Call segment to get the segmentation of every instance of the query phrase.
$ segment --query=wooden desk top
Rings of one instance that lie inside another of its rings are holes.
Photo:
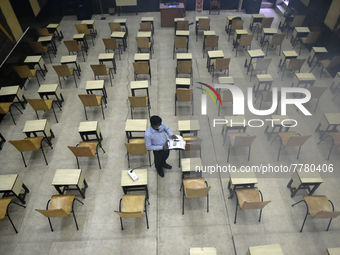
[[[125,131],[145,132],[147,128],[147,119],[128,119],[126,122]]]
[[[77,55],[71,55],[67,56],[63,56],[61,57],[61,61],[59,62],[64,63],[77,62]]]
[[[85,34],[74,34],[73,39],[84,39],[85,38]]]
[[[182,172],[192,172],[196,170],[196,166],[199,166],[201,169],[202,163],[202,162],[201,158],[181,158],[181,164]]]
[[[138,81],[131,81],[130,84],[130,89],[145,89],[149,87],[149,81],[147,80],[142,80]]]
[[[227,18],[229,21],[232,20],[237,17],[241,17],[239,16],[227,16]]]
[[[127,21],[127,19],[114,19],[114,21],[112,22],[117,23],[126,23]]]
[[[324,47],[312,47],[312,50],[316,53],[327,53],[328,52],[326,48]]]
[[[12,190],[13,187],[16,180],[18,176],[18,174],[11,174],[9,175],[0,175],[0,191],[8,191]]]
[[[154,21],[154,17],[143,17],[142,16],[141,21],[148,22]]]
[[[329,248],[321,255],[340,255],[340,248]]]
[[[209,31],[204,31],[204,36],[215,35],[216,35],[215,31],[207,30]]]
[[[124,38],[126,33],[127,32],[119,32],[115,31],[111,33],[111,37],[114,38]]]
[[[178,130],[181,131],[196,131],[200,130],[199,120],[184,120],[182,121],[178,121]]]
[[[243,34],[247,35],[248,33],[248,31],[243,29],[236,29],[235,32],[237,35],[242,35]]]
[[[217,253],[216,248],[212,247],[200,247],[198,248],[190,248],[190,255],[217,255]]]
[[[208,55],[210,59],[215,58],[224,58],[224,54],[222,50],[217,50],[213,51],[208,51]]]
[[[81,24],[93,25],[95,22],[95,20],[82,20]]]
[[[265,18],[265,15],[263,14],[252,14],[252,17],[255,18]]]
[[[219,77],[218,79],[220,84],[234,84],[234,80],[233,77]]]
[[[121,187],[130,186],[147,185],[147,169],[136,169],[134,170],[133,170],[138,177],[138,179],[137,181],[133,181],[129,175],[128,172],[130,170],[123,170],[121,176]]]
[[[303,170],[300,171],[302,172],[298,171],[297,172],[297,173],[301,181],[301,183],[322,183],[323,181],[323,180],[318,172],[306,172]]]
[[[210,18],[206,16],[202,16],[198,17],[196,15],[196,22],[198,22],[200,18],[201,19],[208,19]]]
[[[240,115],[236,116],[225,116],[225,119],[228,121],[226,125],[228,126],[226,127],[231,127],[231,121],[229,120],[232,120],[233,124],[232,122],[232,127],[241,127],[245,126],[243,124],[244,121],[246,128],[247,126],[247,121],[244,115]]]
[[[44,84],[40,86],[37,92],[39,93],[50,92],[56,92],[56,91],[58,88],[59,84]]]
[[[150,31],[141,31],[137,33],[137,37],[145,37],[150,38],[152,36],[152,32]]]
[[[176,36],[189,36],[190,35],[190,31],[188,30],[176,30]]]
[[[80,124],[78,130],[79,133],[82,132],[97,131],[99,127],[99,125],[98,121],[88,121],[84,122],[80,122]]]
[[[160,4],[160,9],[183,9],[184,7],[184,3],[178,3],[178,5],[167,4],[161,3]]]
[[[15,86],[7,86],[1,87],[0,91],[0,95],[2,96],[7,95],[16,95],[20,89],[19,85]]]
[[[26,121],[25,125],[24,126],[23,132],[34,132],[43,131],[45,130],[48,125],[49,127],[48,121],[46,119],[42,119],[40,120],[36,120]]]
[[[191,85],[191,79],[189,78],[176,78],[176,85]]]
[[[256,77],[258,80],[258,81],[263,82],[269,81],[273,81],[273,79],[271,75],[269,74],[257,74]]]
[[[272,245],[267,245],[261,246],[249,247],[248,253],[246,254],[253,255],[283,255],[283,252],[280,245],[278,244],[274,244]]]
[[[278,33],[278,29],[274,28],[263,28],[263,33],[266,34],[277,34]]]
[[[103,89],[104,87],[104,80],[96,80],[92,81],[87,81],[86,86],[86,90],[95,89]]]
[[[340,113],[324,113],[325,116],[330,126],[331,125],[340,125]]]
[[[298,33],[309,33],[310,31],[308,27],[295,27],[295,31]]]
[[[38,63],[42,57],[43,56],[27,56],[24,61],[24,63]]]
[[[52,185],[77,185],[79,182],[80,177],[82,174],[82,170],[80,169],[57,169],[52,182]]]
[[[60,26],[58,25],[60,24],[52,23],[46,26],[48,27],[45,28],[55,29]]]
[[[185,21],[185,18],[174,18],[174,22],[181,21]]]
[[[43,36],[38,38],[38,42],[47,42],[52,40],[52,36]]]
[[[290,119],[288,115],[271,115],[271,117],[274,121],[273,122],[275,126],[282,126],[282,124],[281,124],[283,120]],[[293,125],[293,122],[291,121],[285,121],[284,124],[285,126],[289,125]]]
[[[294,50],[292,51],[283,51],[282,54],[286,57],[298,57],[298,55]]]
[[[257,184],[258,182],[258,180],[255,174],[256,173],[250,172],[230,172],[230,176],[231,184],[236,185],[253,184]]]
[[[109,60],[114,59],[114,53],[102,53],[100,54],[99,55],[98,60],[106,60],[111,59]]]
[[[316,80],[315,76],[311,73],[295,73],[295,75],[299,81],[314,81]]]
[[[265,54],[261,49],[258,49],[254,50],[248,50],[247,52],[251,58],[264,57],[265,55]]]
[[[134,57],[134,61],[149,61],[150,59],[150,53],[135,53]]]
[[[179,60],[192,60],[192,53],[177,53],[176,55],[176,59]]]

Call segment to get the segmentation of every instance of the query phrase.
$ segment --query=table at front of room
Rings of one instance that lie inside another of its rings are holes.
[[[312,173],[313,169],[296,169],[291,179],[287,185],[291,192],[291,197],[293,198],[299,189],[306,189],[310,192],[308,194],[310,197],[321,184],[323,181],[320,175],[317,171],[313,172]],[[295,187],[291,187],[293,183]]]
[[[320,121],[315,131],[316,132],[320,132],[320,136],[319,139],[322,139],[326,132],[338,132],[337,128],[340,124],[340,113],[324,113],[324,115]]]
[[[145,132],[147,128],[147,119],[127,119],[126,121],[125,130],[128,141],[131,139],[138,138],[144,138],[144,134],[141,136],[137,137],[133,136],[133,133],[138,132]]]
[[[83,173],[81,169],[57,169],[53,179],[52,184],[55,188],[59,194],[63,194],[68,190],[78,190],[84,200],[85,198],[85,192],[88,185],[84,177]],[[77,188],[69,188],[69,186],[74,186]]]
[[[3,197],[11,196],[15,196],[24,204],[26,203],[25,198],[27,193],[29,193],[29,189],[26,186],[21,179],[18,174],[11,174],[7,175],[0,175],[0,193],[4,193]],[[25,192],[24,193],[20,193],[20,192],[22,188],[23,188]]]
[[[237,172],[230,172],[228,187],[230,194],[229,198],[232,199],[235,193],[235,190],[238,188],[254,187],[258,182],[258,180],[254,172],[240,172],[238,168],[236,171]]]
[[[129,170],[124,170],[122,171],[121,180],[121,186],[125,195],[127,192],[132,191],[141,191],[145,190],[146,194],[146,198],[149,199],[149,196],[147,184],[147,169],[136,169],[132,171],[138,176],[138,180],[134,181],[131,178],[128,173]]]
[[[176,5],[175,5],[160,3],[159,7],[160,11],[161,19],[161,27],[174,27],[175,25],[174,19],[177,18],[183,18],[184,14],[184,3],[176,3]]]
[[[48,144],[52,146],[51,140],[55,137],[53,132],[49,123],[46,119],[42,119],[40,120],[36,120],[26,121],[23,131],[23,133],[25,133],[27,137],[30,137],[32,133],[36,138],[39,135],[36,133],[42,132],[45,140],[46,140]]]
[[[181,120],[183,121],[178,121],[178,131],[180,132],[180,136],[183,136],[183,134],[193,133],[192,134],[197,137],[198,136],[198,132],[200,129],[199,121],[197,120]]]

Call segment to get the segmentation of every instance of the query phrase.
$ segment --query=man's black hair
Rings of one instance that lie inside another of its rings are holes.
[[[162,123],[162,120],[159,116],[155,115],[151,117],[150,120],[151,126],[154,126],[159,124]]]

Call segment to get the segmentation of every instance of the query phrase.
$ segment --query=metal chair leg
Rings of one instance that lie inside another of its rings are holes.
[[[234,224],[236,224],[237,214],[238,205],[239,205],[238,197],[236,196],[237,201],[236,205],[236,209],[235,214]]]

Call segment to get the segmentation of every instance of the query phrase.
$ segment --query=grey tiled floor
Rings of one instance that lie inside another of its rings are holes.
[[[185,215],[181,215],[182,205],[182,194],[179,190],[181,183],[181,171],[178,167],[178,153],[172,152],[168,161],[173,166],[173,170],[165,170],[165,178],[160,178],[153,167],[148,167],[148,184],[150,196],[148,211],[150,229],[146,229],[145,219],[124,219],[124,232],[120,228],[119,216],[114,213],[123,193],[120,186],[121,170],[127,169],[124,126],[130,115],[127,98],[130,94],[129,83],[133,78],[133,57],[137,50],[135,40],[141,16],[155,16],[155,52],[151,61],[152,83],[150,88],[151,114],[159,114],[174,133],[178,133],[177,120],[199,119],[201,128],[199,135],[203,140],[202,159],[204,165],[226,165],[227,145],[222,145],[221,126],[213,127],[213,119],[217,118],[217,109],[208,98],[208,116],[200,116],[200,90],[194,88],[195,102],[195,116],[190,115],[191,109],[183,104],[178,107],[178,116],[174,117],[175,62],[172,58],[173,28],[160,28],[160,13],[124,14],[129,28],[128,49],[123,53],[120,61],[116,58],[118,69],[111,88],[108,78],[104,78],[108,95],[108,106],[104,109],[106,118],[102,119],[100,109],[92,108],[88,110],[89,120],[98,120],[102,131],[105,154],[99,151],[102,169],[98,169],[97,159],[80,158],[80,164],[89,185],[83,205],[74,204],[80,231],[76,231],[72,217],[51,219],[55,230],[51,233],[47,219],[34,210],[44,208],[48,199],[57,192],[51,184],[56,169],[68,169],[77,168],[75,158],[66,146],[77,144],[80,140],[77,130],[80,122],[85,120],[83,107],[77,95],[85,92],[86,81],[94,79],[90,64],[98,63],[97,56],[105,51],[101,38],[111,36],[107,22],[112,22],[117,16],[110,16],[105,20],[100,20],[100,16],[94,16],[99,34],[93,47],[89,40],[90,47],[86,62],[79,56],[82,73],[76,89],[72,77],[63,82],[63,95],[65,99],[62,111],[56,110],[59,122],[55,122],[53,114],[49,112],[44,114],[54,131],[53,150],[44,145],[49,166],[45,165],[40,152],[24,153],[28,163],[27,169],[23,165],[20,154],[12,145],[6,142],[0,154],[1,174],[18,173],[31,191],[27,196],[27,209],[11,205],[9,212],[19,232],[16,236],[7,218],[0,222],[1,254],[168,254],[189,254],[189,247],[212,246],[217,248],[218,254],[245,254],[249,246],[279,243],[285,254],[320,255],[326,248],[340,246],[340,219],[334,219],[329,232],[325,231],[328,221],[308,218],[303,233],[299,233],[306,208],[301,204],[292,208],[291,204],[302,199],[306,191],[301,191],[292,199],[286,186],[292,173],[266,176],[258,174],[259,182],[257,186],[262,190],[265,200],[273,201],[264,208],[262,221],[258,223],[258,211],[239,211],[237,224],[233,224],[235,212],[236,199],[228,199],[228,174],[204,174],[211,188],[210,193],[210,212],[206,213],[206,199],[185,199]],[[231,151],[230,162],[233,166],[270,164],[275,165],[297,163],[334,164],[334,174],[323,174],[324,182],[314,194],[327,196],[334,204],[336,209],[340,209],[339,186],[339,149],[334,148],[330,161],[326,160],[330,145],[329,141],[316,146],[319,139],[314,130],[324,112],[339,112],[340,99],[333,100],[329,89],[322,96],[317,111],[311,116],[305,116],[292,107],[288,107],[288,115],[298,121],[298,126],[293,129],[302,134],[313,135],[302,148],[300,158],[296,160],[297,148],[286,148],[282,150],[280,161],[276,161],[279,145],[278,139],[271,146],[263,132],[264,128],[248,128],[247,133],[257,135],[252,149],[250,161],[246,161],[247,149],[240,148]],[[219,49],[224,51],[225,57],[231,57],[230,76],[234,77],[235,83],[245,93],[247,88],[253,85],[243,66],[247,53],[240,47],[237,59],[224,30],[226,16],[236,13],[223,11],[218,15],[210,15],[212,28],[219,37]],[[199,81],[211,84],[211,77],[206,68],[206,58],[202,58],[202,35],[195,41],[194,27],[190,26],[189,52],[193,53],[193,64],[194,82]],[[17,123],[15,127],[9,115],[5,117],[0,126],[0,130],[7,140],[24,138],[22,131],[25,121],[37,119],[34,112],[29,105],[22,115],[13,108],[13,114]],[[290,87],[294,74],[287,72],[283,81],[278,73],[278,50],[269,50],[268,56],[273,60],[268,72],[273,75],[275,87]],[[66,40],[71,38],[76,32],[74,24],[80,23],[72,16],[65,16],[60,24]],[[316,68],[313,72],[318,79],[315,85],[330,87],[332,77],[325,71],[323,78],[319,79],[320,69]],[[38,84],[34,80],[27,83],[26,98],[38,98]],[[45,84],[58,83],[58,78],[46,57],[48,71]],[[61,56],[69,54],[64,44],[57,43],[58,53],[56,58],[52,58],[53,64],[59,64]],[[147,156],[132,156],[132,168],[147,164]],[[278,27],[279,15],[272,10],[266,10],[265,15],[275,17],[272,27]],[[232,108],[228,106],[222,108],[220,117],[232,114]],[[135,110],[135,118],[147,118],[145,111]],[[249,27],[250,15],[240,14],[245,21],[245,28]],[[282,50],[292,50],[291,44],[285,39]],[[313,111],[316,101],[306,103],[307,110]],[[187,20],[193,21],[195,12],[187,12]],[[309,53],[307,49],[303,49],[300,58],[307,58]],[[253,40],[252,49],[260,48],[259,41]],[[309,73],[309,66],[305,63],[300,71]],[[246,111],[246,118],[260,118]]]

